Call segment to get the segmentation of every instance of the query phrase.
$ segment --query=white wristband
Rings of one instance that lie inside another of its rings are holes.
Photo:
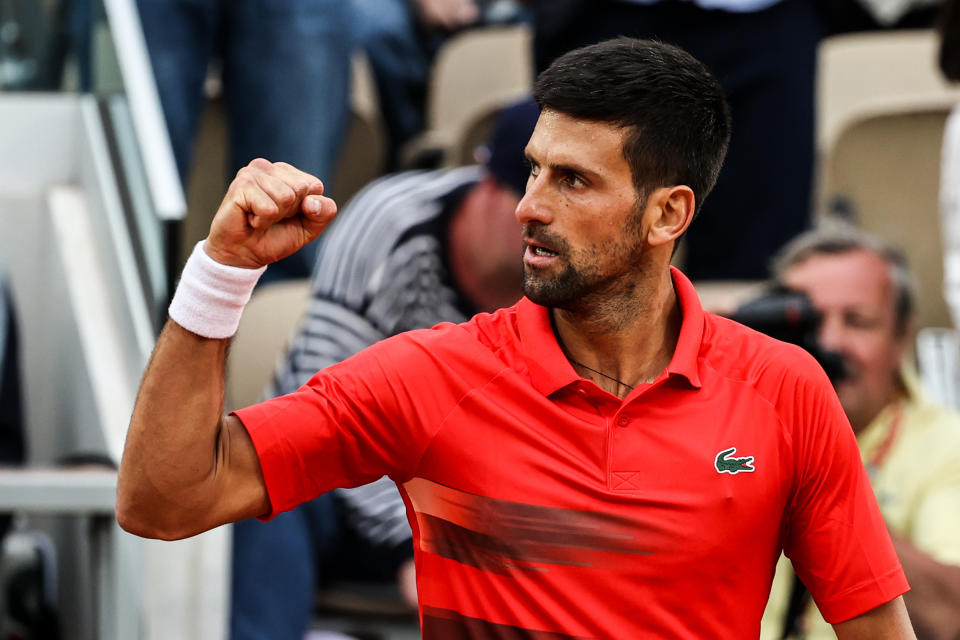
[[[256,284],[266,267],[251,269],[225,265],[212,259],[203,249],[204,241],[200,241],[194,248],[184,268],[168,311],[170,318],[184,328],[202,337],[219,339],[228,338],[235,334],[244,308]]]

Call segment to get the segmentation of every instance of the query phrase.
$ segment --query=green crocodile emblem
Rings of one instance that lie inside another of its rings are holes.
[[[732,447],[718,453],[715,462],[716,469],[718,473],[725,473],[736,474],[742,472],[752,472],[756,469],[752,465],[754,461],[754,456],[736,457],[727,457],[733,455],[736,451],[736,447]]]

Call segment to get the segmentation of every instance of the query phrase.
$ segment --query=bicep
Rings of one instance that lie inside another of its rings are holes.
[[[902,597],[898,597],[890,601],[853,618],[833,625],[838,640],[916,640]]]

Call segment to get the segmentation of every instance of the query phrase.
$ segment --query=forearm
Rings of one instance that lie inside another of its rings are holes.
[[[941,563],[905,539],[893,536],[896,549],[912,590],[903,596],[918,637],[922,640],[954,640],[960,637],[960,566]]]
[[[143,378],[129,428],[119,475],[117,508],[118,518],[124,528],[140,535],[168,538],[190,534],[181,530],[193,515],[209,508],[210,497],[203,487],[215,481],[224,391],[224,371],[228,340],[203,339],[169,320],[159,339]]]
[[[196,246],[185,267],[169,310],[171,319],[164,328],[142,380],[127,436],[118,482],[117,519],[123,528],[139,535],[169,539],[187,537],[224,523],[268,513],[270,504],[257,452],[249,435],[236,416],[222,416],[225,382],[225,362],[229,338],[235,333],[243,309],[263,269],[315,239],[336,213],[336,204],[322,196],[322,182],[288,165],[257,159],[237,174],[214,218],[207,241]]]

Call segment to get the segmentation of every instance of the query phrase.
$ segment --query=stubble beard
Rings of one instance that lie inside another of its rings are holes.
[[[635,293],[632,287],[627,287],[630,291],[620,291],[623,287],[615,283],[616,277],[611,278],[602,274],[597,266],[598,257],[615,255],[638,266],[643,262],[644,254],[640,240],[640,211],[639,207],[629,220],[624,232],[623,243],[612,246],[581,248],[574,251],[564,238],[556,237],[540,228],[524,228],[524,237],[547,244],[557,251],[563,268],[554,275],[549,275],[524,262],[523,269],[522,290],[525,297],[542,306],[577,311],[593,306],[621,306],[615,299]]]
[[[522,287],[524,295],[533,302],[542,306],[569,309],[576,307],[578,302],[582,301],[584,297],[592,292],[596,274],[579,270],[576,266],[568,261],[560,273],[553,276],[540,275],[535,269],[524,263]]]

